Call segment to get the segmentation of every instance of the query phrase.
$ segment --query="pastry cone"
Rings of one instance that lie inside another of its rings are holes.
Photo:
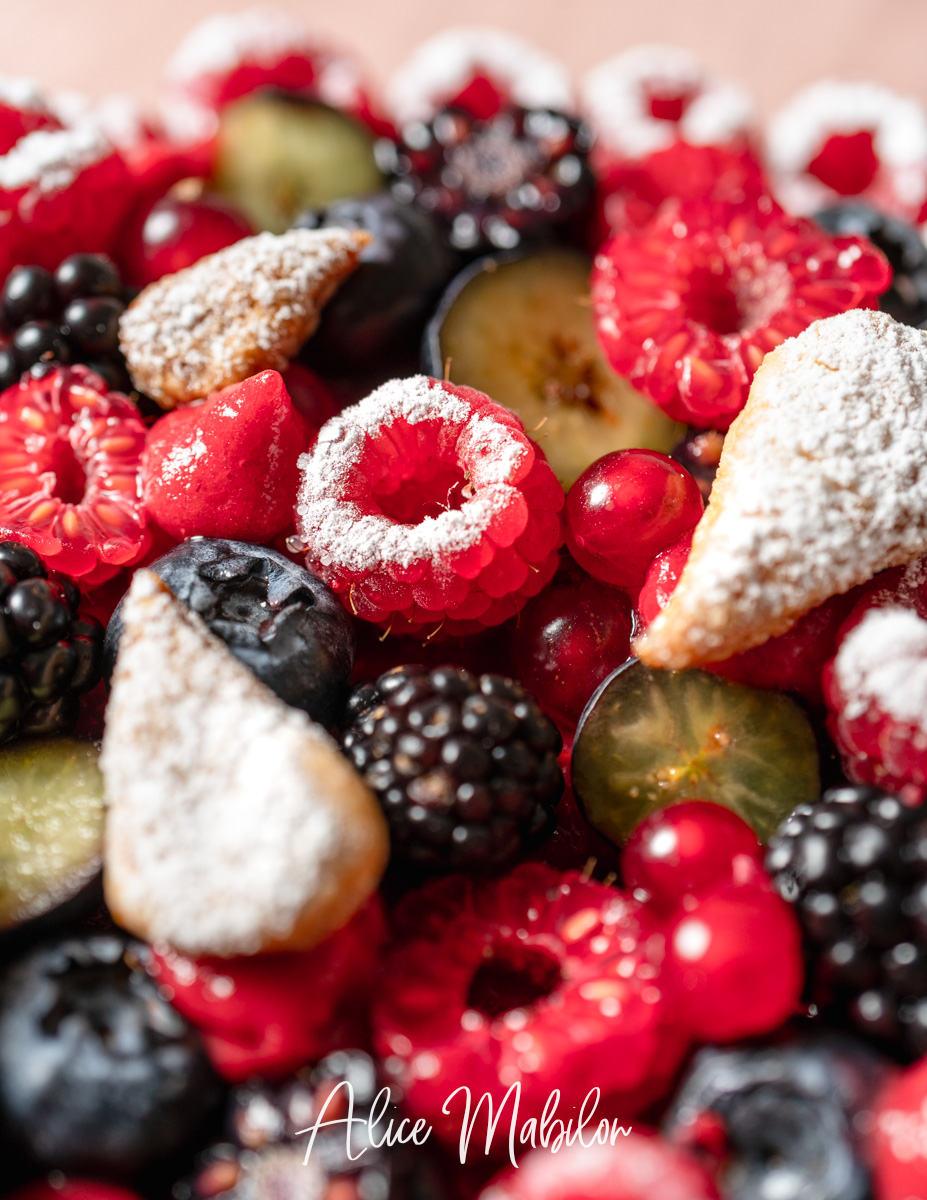
[[[676,669],[720,661],[787,631],[798,618],[833,595],[843,593],[886,568],[906,563],[927,551],[927,334],[873,310],[854,310],[815,323],[768,354],[756,374],[746,406],[729,430],[707,510],[695,531],[691,553],[677,587],[665,609],[636,642],[636,653],[647,665]]]

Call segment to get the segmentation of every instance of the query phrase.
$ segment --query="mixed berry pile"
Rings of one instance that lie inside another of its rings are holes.
[[[511,35],[462,28],[420,46],[380,100],[354,61],[285,17],[262,11],[210,18],[190,34],[169,64],[159,119],[120,101],[81,105],[18,80],[0,80],[0,1150],[9,1200],[925,1200],[927,1196],[927,156],[927,109],[883,86],[821,83],[802,91],[762,130],[746,93],[671,47],[627,49],[573,84],[556,61]],[[463,1089],[498,1106],[518,1093],[516,1140],[480,1110],[462,1163]],[[575,1128],[593,1099],[614,1137],[550,1146],[550,1109]],[[415,1145],[382,1133],[415,1124],[432,1132]],[[353,1115],[357,1126],[321,1128],[306,1160],[306,1130]]]

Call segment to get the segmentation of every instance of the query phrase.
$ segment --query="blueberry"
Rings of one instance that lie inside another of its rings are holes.
[[[354,654],[354,636],[350,619],[325,583],[278,552],[263,547],[223,539],[193,538],[178,546],[151,565],[177,598],[203,618],[211,631],[225,641],[233,653],[285,702],[303,710],[328,727],[340,719],[348,692]],[[107,629],[104,657],[107,678],[115,662],[122,625],[120,604]]]
[[[198,1036],[160,994],[157,987],[138,964],[143,947],[118,936],[100,935],[66,940],[35,952],[12,967],[4,983],[0,1011],[0,1110],[9,1130],[40,1164],[58,1169],[117,1174],[130,1173],[185,1144],[216,1100],[217,1086]]]
[[[363,250],[359,266],[326,306],[318,332],[307,345],[304,354],[311,366],[350,373],[374,365],[384,354],[392,360],[417,348],[426,322],[441,292],[459,264],[444,244],[436,224],[428,214],[396,201],[388,191],[353,199],[337,201],[321,211],[303,214],[296,222],[296,227],[321,228],[332,226],[370,231],[374,240]]]
[[[751,1049],[704,1049],[696,1056],[664,1122],[669,1137],[685,1140],[708,1113],[721,1121],[727,1140],[722,1190],[729,1200],[862,1200],[869,1195],[869,1180],[863,1157],[862,1137],[869,1105],[889,1068],[872,1050],[847,1038],[833,1036]]]

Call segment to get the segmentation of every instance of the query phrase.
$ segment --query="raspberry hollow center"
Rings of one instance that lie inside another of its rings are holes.
[[[827,139],[820,152],[808,166],[808,173],[839,194],[848,196],[859,194],[871,186],[879,170],[879,161],[874,148],[874,137],[872,131],[860,131],[853,134],[834,134]]]
[[[655,87],[647,90],[645,97],[645,104],[651,117],[658,120],[676,123],[680,122],[694,97],[694,91],[680,91]]]
[[[69,442],[61,437],[56,437],[52,447],[50,469],[54,477],[53,495],[66,504],[77,505],[83,501],[86,488],[86,476],[84,468]]]
[[[555,991],[562,979],[560,964],[550,952],[542,948],[505,942],[494,947],[492,954],[478,967],[471,980],[467,996],[467,1007],[494,1019],[516,1008],[529,1008]]]
[[[767,324],[790,300],[792,293],[791,277],[785,264],[754,259],[732,266],[728,263],[696,266],[690,273],[687,290],[682,299],[686,317],[709,328],[718,335],[742,334]]]
[[[427,517],[438,517],[442,512],[458,510],[465,499],[466,477],[458,463],[437,459],[421,463],[415,477],[403,480],[397,490],[394,479],[383,478],[372,488],[372,498],[384,515],[401,524],[418,525]]]

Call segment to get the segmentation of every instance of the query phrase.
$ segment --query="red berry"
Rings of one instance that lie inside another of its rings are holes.
[[[6,155],[22,137],[38,130],[61,130],[61,123],[47,108],[43,97],[31,84],[20,80],[2,80],[0,84],[0,155]]]
[[[325,425],[311,453],[303,459],[303,476],[297,507],[297,530],[306,548],[309,568],[322,576],[353,614],[399,633],[429,630],[448,636],[472,633],[503,622],[543,589],[557,568],[563,493],[541,451],[526,437],[520,419],[479,392],[421,376],[390,382]]]
[[[264,543],[291,523],[299,475],[297,460],[310,442],[310,428],[292,404],[280,373],[266,371],[211,395],[204,403],[175,410],[162,417],[149,432],[142,466],[142,494],[148,514],[167,532],[178,539],[198,535]]]
[[[56,369],[39,380],[26,375],[21,382],[0,394],[0,523],[5,535],[24,542],[39,553],[51,568],[81,578],[82,585],[100,583],[142,558],[151,540],[139,494],[139,471],[146,430],[137,410],[127,397],[109,390],[100,376],[83,366]]]
[[[246,218],[231,204],[217,197],[204,195],[194,200],[185,200],[169,196],[160,199],[144,214],[134,219],[121,240],[121,261],[126,279],[136,286],[143,287],[168,274],[182,270],[207,255],[219,251],[254,232]]]
[[[622,875],[627,888],[644,888],[660,907],[676,907],[689,895],[696,895],[730,882],[745,883],[755,878],[763,859],[762,848],[752,828],[729,808],[712,802],[693,800],[670,805],[651,814],[636,827],[625,845],[622,855]]]
[[[375,897],[342,929],[311,950],[227,959],[188,959],[165,947],[153,948],[147,967],[159,984],[169,989],[172,1004],[199,1030],[212,1063],[223,1077],[235,1083],[256,1074],[281,1077],[341,1046],[352,1045],[364,1037],[364,1014],[384,932],[380,901]]]
[[[789,217],[767,197],[750,206],[739,203],[667,204],[645,228],[622,231],[605,244],[595,260],[591,287],[600,341],[612,366],[672,417],[698,426],[725,429],[744,405],[754,373],[768,351],[818,319],[859,307],[874,308],[891,281],[891,269],[883,255],[862,238],[830,236],[809,220]]]
[[[299,362],[293,362],[283,372],[283,379],[294,408],[303,416],[311,430],[313,441],[319,429],[332,417],[337,415],[340,410],[328,385],[320,376]]]
[[[872,1139],[872,1158],[878,1200],[914,1200],[927,1194],[927,1057],[889,1082],[880,1094],[876,1106],[875,1128]]]
[[[539,1149],[529,1152],[515,1168],[509,1168],[496,1177],[480,1195],[479,1200],[655,1200],[717,1200],[719,1193],[706,1171],[685,1152],[669,1145],[658,1137],[635,1130],[609,1145],[590,1144],[594,1135],[596,1121],[583,1134],[584,1141],[550,1152]]]
[[[791,907],[767,886],[752,884],[741,886],[731,883],[687,902],[682,913],[668,929],[663,975],[668,992],[675,992],[678,1018],[694,1037],[704,1040],[727,1042],[773,1030],[798,1011],[804,978],[800,928]]]
[[[644,626],[648,626],[666,605],[675,589],[691,550],[692,532],[688,532],[669,545],[654,558],[647,570],[642,587],[637,599],[637,612]]]
[[[587,577],[556,582],[528,604],[520,615],[513,639],[513,660],[517,676],[535,695],[545,712],[567,731],[574,729],[585,705],[598,685],[629,657],[633,623],[631,605],[625,594]]]
[[[697,483],[687,471],[667,455],[648,450],[618,450],[599,459],[584,471],[568,492],[566,508],[568,546],[575,560],[595,578],[633,590],[640,589],[653,558],[696,525],[705,507]]]
[[[30,1183],[4,1195],[3,1200],[139,1200],[138,1194],[125,1188],[109,1183],[86,1179],[56,1177],[53,1182],[49,1180],[41,1180]]]

